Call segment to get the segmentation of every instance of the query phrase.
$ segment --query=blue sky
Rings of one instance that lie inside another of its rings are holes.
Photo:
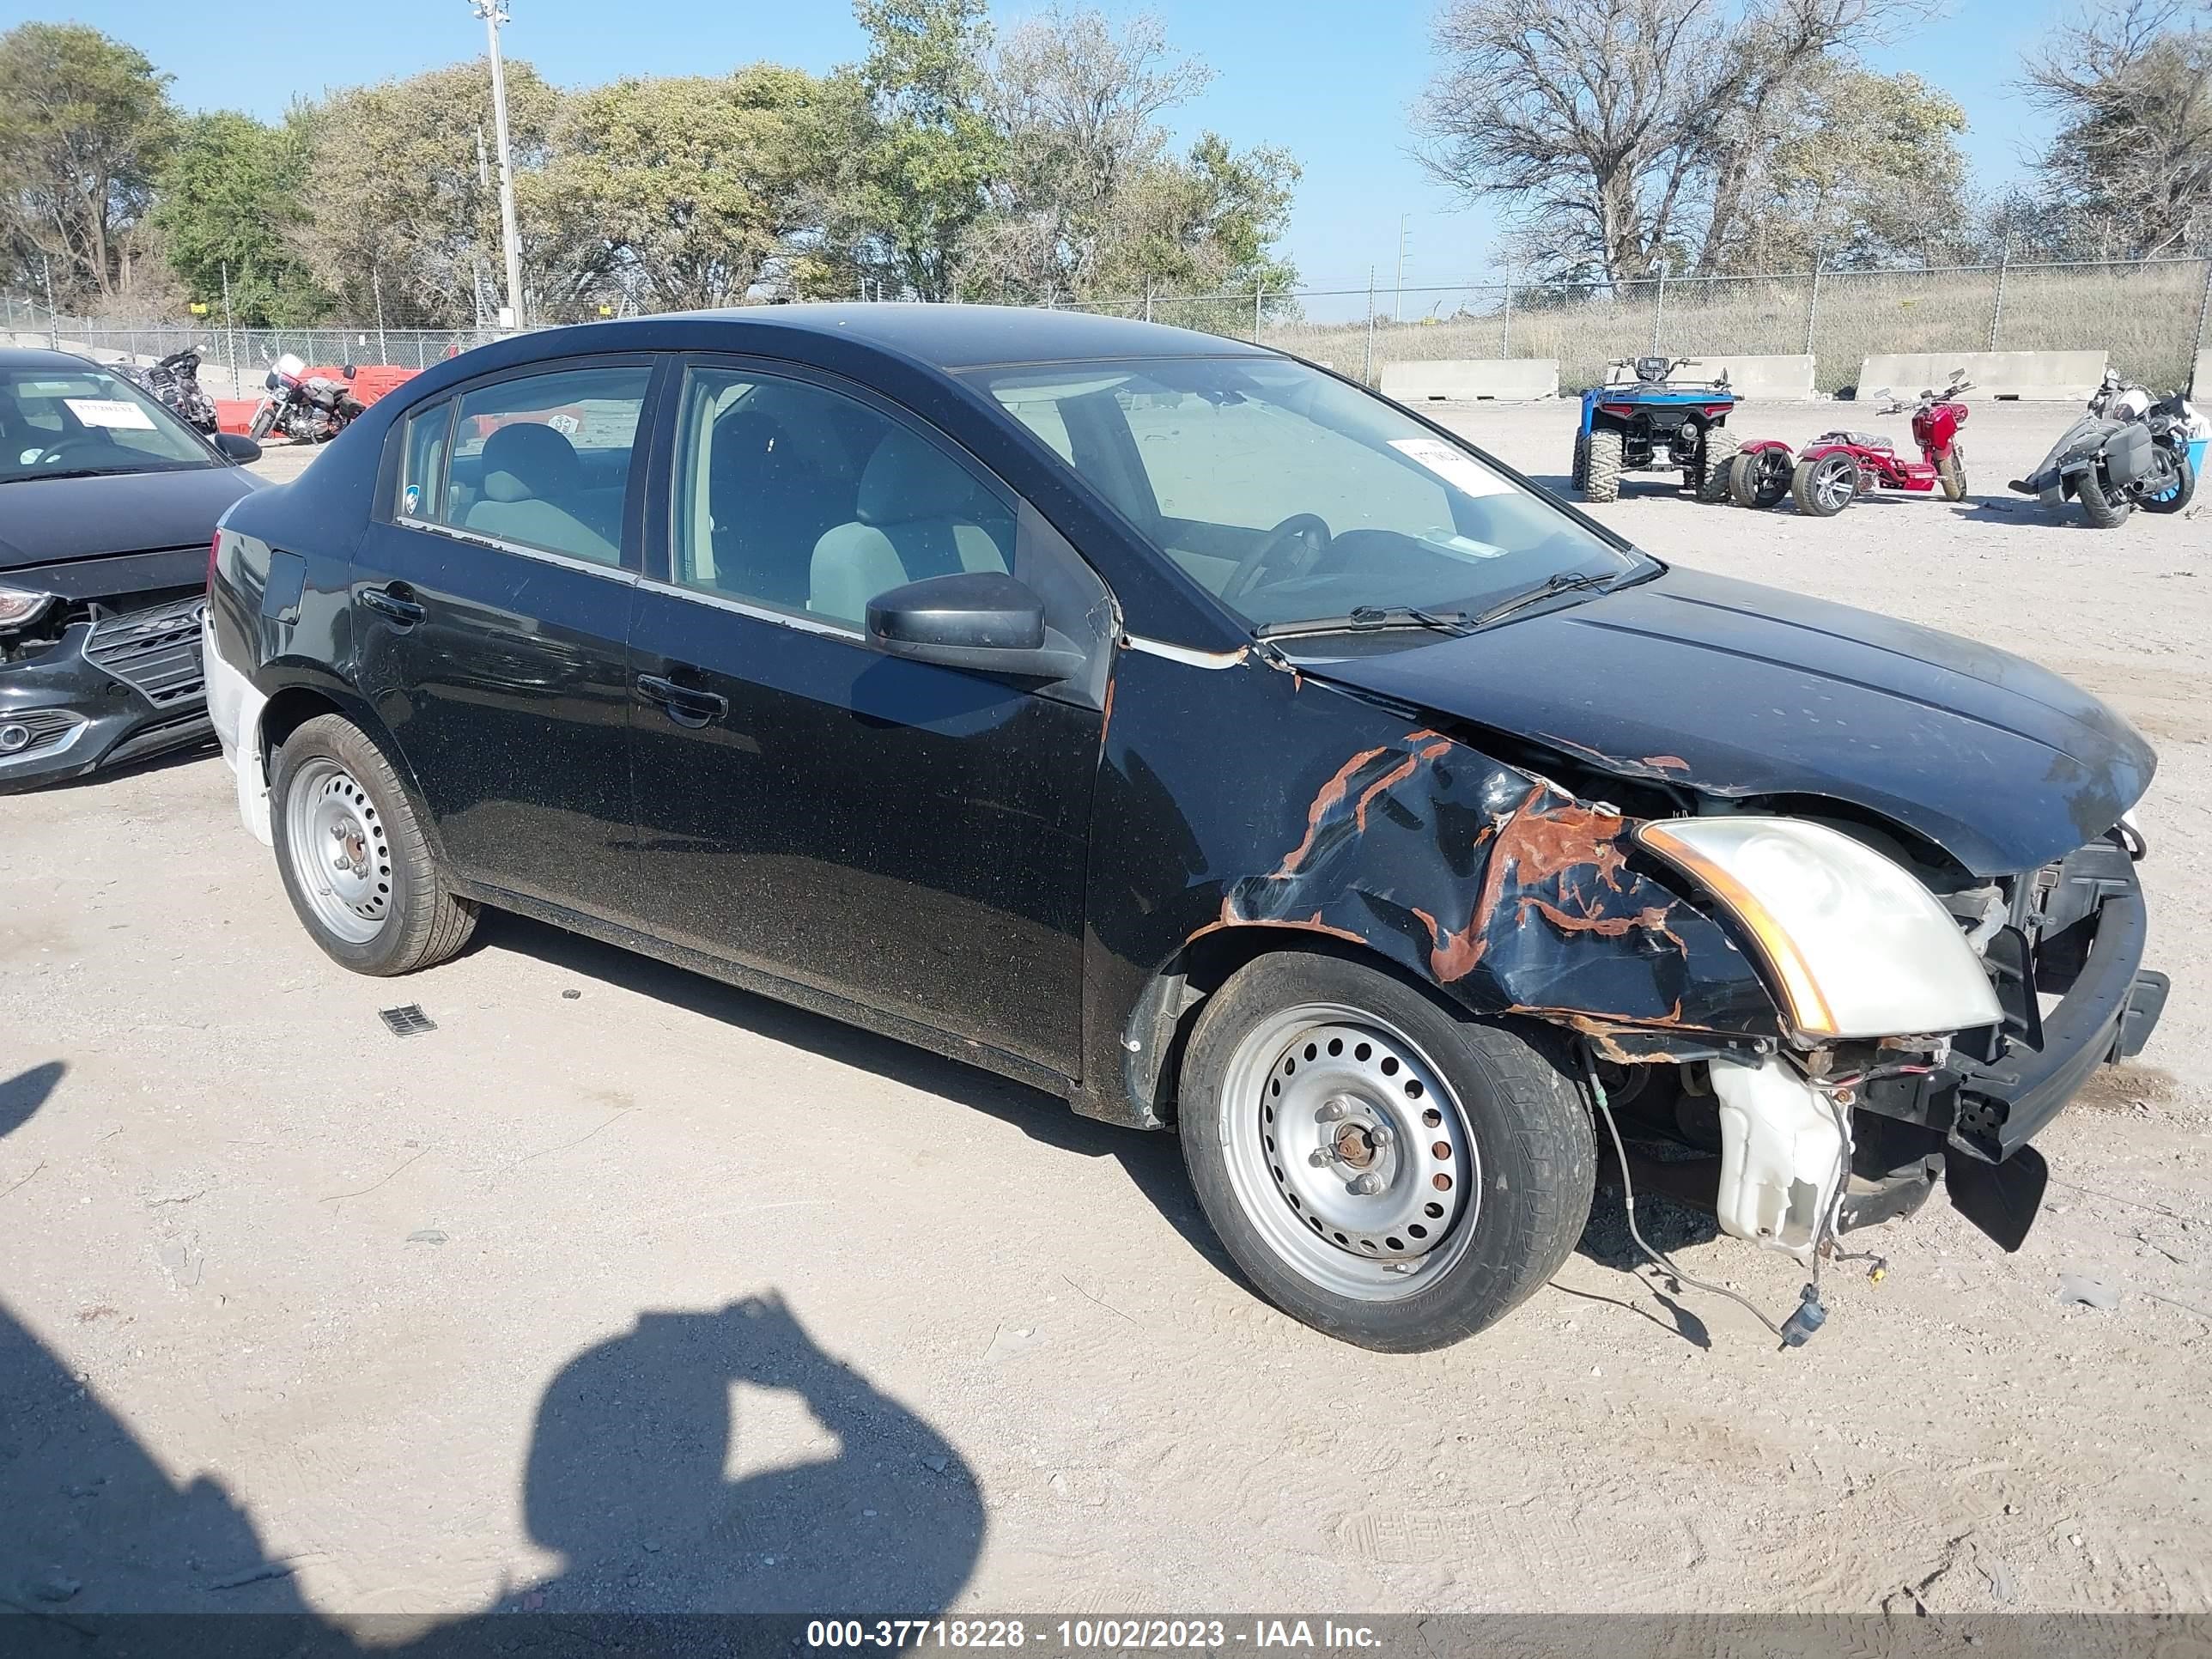
[[[1490,210],[1458,208],[1407,157],[1408,114],[1429,72],[1427,3],[1351,6],[1305,0],[1153,0],[1175,46],[1214,66],[1212,87],[1175,120],[1186,135],[1212,125],[1239,145],[1269,142],[1291,147],[1306,166],[1286,248],[1312,286],[1361,286],[1372,261],[1387,287],[1395,264],[1401,216],[1408,215],[1407,283],[1456,284],[1495,275],[1498,229]],[[137,46],[176,77],[173,94],[186,108],[237,107],[270,118],[297,94],[411,72],[481,52],[483,32],[464,0],[379,0],[352,5],[240,3],[238,0],[66,0],[36,6],[35,15],[88,22]],[[839,0],[720,4],[647,0],[514,0],[507,49],[561,84],[587,83],[625,74],[714,73],[760,58],[819,70],[861,55],[862,38]],[[1945,15],[1905,42],[1870,55],[1876,68],[1916,71],[1959,98],[1969,114],[1968,153],[1984,185],[2013,177],[2043,129],[2013,87],[2021,54],[2063,10],[2066,0],[1950,0]],[[998,0],[994,13],[1002,27],[1041,8],[1028,0]],[[0,0],[0,26],[27,15],[20,0]]]

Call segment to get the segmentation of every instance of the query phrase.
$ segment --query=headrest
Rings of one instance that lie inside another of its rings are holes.
[[[547,424],[517,420],[498,427],[486,441],[482,453],[485,495],[505,501],[565,494],[576,482],[581,466],[575,450],[566,436]]]
[[[969,474],[927,442],[902,430],[894,429],[883,439],[864,469],[857,491],[856,514],[862,523],[876,526],[954,516],[971,502],[976,486]]]

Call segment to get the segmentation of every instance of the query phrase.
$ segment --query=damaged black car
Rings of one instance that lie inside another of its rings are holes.
[[[38,349],[0,349],[0,793],[38,786],[199,740],[208,736],[198,639],[214,527],[223,511],[259,483],[238,464],[258,457],[258,445],[226,434],[206,439],[135,385],[79,356]]]
[[[2138,1051],[2159,1016],[2130,814],[2155,763],[2143,739],[2094,696],[2008,653],[1898,621],[1662,564],[1449,433],[1326,370],[1256,346],[1131,321],[990,307],[784,307],[547,331],[444,362],[369,410],[301,480],[241,501],[220,534],[205,634],[211,702],[243,811],[306,928],[337,963],[373,975],[424,969],[459,951],[484,906],[519,911],[988,1066],[1119,1124],[1178,1133],[1203,1211],[1253,1285],[1299,1320],[1376,1349],[1433,1348],[1498,1321],[1557,1270],[1587,1222],[1601,1154],[1643,1179],[1654,1137],[1680,1143],[1663,1179],[1743,1241],[1818,1267],[1844,1232],[1908,1214],[1937,1188],[2008,1248],[2033,1222],[2045,1175],[2030,1141],[2095,1067]],[[1776,1331],[1801,1341],[1822,1317],[1811,1291]]]

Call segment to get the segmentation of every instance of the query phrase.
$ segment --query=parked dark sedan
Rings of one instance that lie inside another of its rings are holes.
[[[258,446],[240,438],[205,439],[137,386],[82,358],[46,350],[0,349],[0,793],[53,781],[207,736],[198,639],[208,562],[217,518],[260,482],[236,464],[258,457]]]
[[[1213,336],[1061,313],[882,306],[781,308],[558,329],[444,362],[368,411],[301,478],[234,507],[220,538],[207,629],[211,693],[248,825],[266,841],[301,921],[331,957],[363,974],[402,974],[451,957],[488,904],[543,918],[1024,1079],[1101,1119],[1178,1131],[1204,1211],[1254,1285],[1294,1316],[1353,1342],[1413,1350],[1480,1330],[1547,1279],[1584,1228],[1600,1147],[1713,1206],[1727,1231],[1817,1265],[1836,1232],[1911,1211],[1942,1176],[1960,1208],[2015,1247],[2040,1200],[2044,1167],[2027,1142],[2096,1066],[2139,1049],[2159,1012],[2128,811],[2151,779],[2152,751],[2099,701],[2016,657],[1902,623],[1662,565],[1439,428],[1314,366]],[[1622,1147],[1657,1135],[1708,1152],[1653,1164]],[[1820,1315],[1812,1288],[1781,1331],[1800,1340]]]

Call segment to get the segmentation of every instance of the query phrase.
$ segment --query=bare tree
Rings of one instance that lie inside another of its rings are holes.
[[[1168,140],[1158,118],[1204,90],[1213,72],[1197,60],[1174,57],[1159,19],[1140,13],[1117,31],[1100,12],[1054,9],[1018,27],[998,51],[986,106],[1005,144],[1000,170],[988,190],[992,209],[965,249],[963,281],[983,292],[1000,285],[1024,294],[1068,294],[1088,284],[1127,186],[1161,162]]]
[[[2026,65],[2030,97],[2058,115],[2061,125],[2039,167],[2053,202],[2073,225],[2076,244],[2118,250],[2122,257],[2148,257],[2212,245],[2212,31],[2191,17],[2212,19],[2212,7],[2190,7],[2176,0],[2117,0],[2117,3],[2073,21]]]
[[[1421,102],[1422,161],[1431,176],[1468,198],[1501,198],[1516,211],[1523,243],[1547,277],[1598,276],[1614,283],[1645,277],[1662,262],[1711,271],[1723,259],[1756,179],[1753,161],[1770,147],[1814,69],[1850,41],[1876,38],[1923,9],[1917,0],[1451,0],[1435,24],[1435,46],[1443,63]]]

